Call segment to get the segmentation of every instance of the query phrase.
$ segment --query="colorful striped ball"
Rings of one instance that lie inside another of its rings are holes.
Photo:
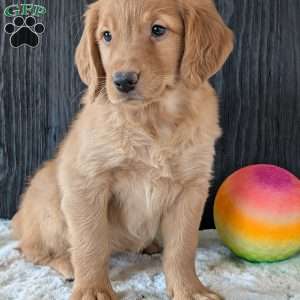
[[[272,165],[254,165],[238,170],[227,178],[220,188],[217,194],[214,207],[214,219],[216,227],[220,237],[223,241],[236,255],[247,260],[255,262],[272,262],[287,259],[300,251],[300,180],[292,174],[286,170]]]

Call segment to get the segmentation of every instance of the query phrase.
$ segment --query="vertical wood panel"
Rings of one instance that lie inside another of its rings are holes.
[[[221,122],[224,133],[222,139],[218,142],[215,166],[215,177],[203,223],[204,227],[213,227],[212,212],[213,198],[218,187],[225,177],[238,168],[253,163],[273,163],[289,169],[300,178],[300,0],[217,0],[216,4],[225,20],[236,34],[236,49],[222,71],[212,81],[220,96]],[[43,161],[53,156],[57,147],[79,107],[79,101],[84,88],[80,81],[73,62],[74,50],[80,38],[82,27],[81,16],[88,1],[56,0],[31,1],[48,7],[48,14],[40,20],[47,26],[39,47],[34,49],[26,47],[12,49],[9,44],[9,39],[2,29],[9,19],[3,16],[3,10],[12,1],[2,0],[0,4],[0,191],[0,217],[11,217],[15,211],[26,180]]]

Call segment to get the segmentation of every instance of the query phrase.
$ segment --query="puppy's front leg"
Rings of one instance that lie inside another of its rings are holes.
[[[221,298],[204,287],[196,275],[195,266],[195,257],[198,240],[198,230],[203,210],[207,195],[208,186],[204,188],[188,187],[182,192],[174,205],[163,218],[161,226],[164,244],[163,262],[169,296],[175,300],[219,300]]]
[[[64,191],[62,206],[67,222],[70,236],[72,264],[73,264],[75,275],[74,289],[70,300],[106,300],[117,299],[112,289],[108,275],[108,265],[111,252],[110,239],[111,241],[107,212],[108,208],[108,204],[110,197],[109,177],[104,177],[95,179],[89,181],[84,178],[74,177],[72,183]]]

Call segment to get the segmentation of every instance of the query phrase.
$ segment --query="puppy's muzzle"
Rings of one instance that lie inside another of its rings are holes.
[[[139,74],[135,72],[118,72],[113,75],[113,80],[114,84],[119,92],[126,93],[128,93],[134,90],[138,82],[139,78]]]

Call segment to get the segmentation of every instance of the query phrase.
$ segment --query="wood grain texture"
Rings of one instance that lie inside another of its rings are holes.
[[[213,227],[212,211],[214,195],[222,181],[235,170],[243,166],[255,163],[273,163],[288,169],[300,178],[300,0],[217,0],[216,4],[223,17],[236,34],[236,49],[222,71],[212,81],[220,96],[221,122],[224,134],[218,143],[215,165],[215,177],[202,225],[206,228]],[[79,103],[84,87],[79,78],[74,65],[74,50],[80,38],[82,27],[81,16],[88,1],[56,0],[32,1],[44,5],[48,8],[48,14],[40,20],[47,26],[39,47],[35,49],[24,47],[14,49],[10,47],[8,37],[3,31],[4,24],[11,20],[3,16],[3,10],[12,1],[2,0],[0,4],[0,174],[0,217],[10,217],[14,214],[26,181],[41,164],[45,160],[51,158],[64,135],[74,115],[79,109]]]
[[[7,0],[2,0],[0,4],[1,17],[0,72],[0,177],[0,217],[10,217],[14,214],[26,181],[41,164],[45,160],[51,158],[55,152],[57,145],[61,140],[79,106],[80,98],[84,88],[78,77],[74,64],[74,50],[79,41],[82,29],[82,22],[81,17],[87,3],[83,1],[31,1],[46,6],[48,10],[47,16],[40,18],[46,28],[39,47],[32,49],[28,47],[23,47],[16,49],[11,48],[8,37],[2,30],[6,22],[11,22],[11,18],[4,17],[2,10],[12,2]]]

